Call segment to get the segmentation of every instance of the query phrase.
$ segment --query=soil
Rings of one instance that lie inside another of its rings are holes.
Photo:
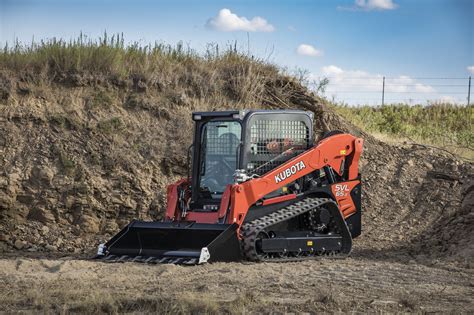
[[[132,84],[116,86],[108,78],[87,83],[38,83],[25,81],[7,72],[2,72],[1,88],[7,92],[0,102],[0,297],[6,311],[139,312],[143,311],[232,313],[269,311],[294,312],[348,311],[429,312],[474,312],[474,165],[444,151],[416,144],[386,144],[361,131],[335,114],[329,105],[286,77],[267,79],[263,97],[245,103],[230,94],[221,99],[220,106],[210,106],[207,98],[172,87],[156,89],[143,83],[140,91],[134,90]],[[315,129],[318,137],[327,130],[339,129],[363,137],[365,142],[361,163],[363,183],[363,233],[354,242],[354,251],[350,258],[343,260],[324,259],[299,263],[272,264],[220,263],[191,267],[169,265],[151,266],[139,264],[108,264],[87,260],[101,241],[105,241],[132,219],[159,219],[164,211],[166,185],[186,175],[186,152],[191,140],[192,127],[191,111],[245,108],[299,108],[316,112]]]
[[[457,312],[472,313],[474,309],[472,298],[474,294],[474,275],[472,270],[452,267],[427,266],[414,260],[399,261],[388,258],[375,258],[356,249],[351,258],[340,260],[325,259],[298,263],[216,263],[191,267],[171,265],[146,265],[134,263],[110,264],[69,258],[55,259],[17,257],[0,259],[0,273],[3,287],[10,290],[3,291],[2,302],[5,311],[32,310],[75,311],[138,312],[142,311],[216,313],[224,311],[233,313],[256,312],[372,312]]]

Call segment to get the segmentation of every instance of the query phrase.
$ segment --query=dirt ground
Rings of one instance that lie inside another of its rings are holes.
[[[0,259],[0,301],[5,311],[131,312],[158,311],[162,313],[220,313],[301,312],[436,312],[474,313],[474,271],[447,265],[424,265],[412,260],[403,261],[388,255],[376,255],[356,249],[351,258],[340,260],[325,259],[300,263],[217,263],[191,267],[171,265],[147,265],[131,263],[110,264],[68,257],[45,259],[21,257],[5,257]]]

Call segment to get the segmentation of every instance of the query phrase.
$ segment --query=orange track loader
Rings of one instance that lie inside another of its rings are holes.
[[[289,261],[311,259],[322,255],[343,256],[350,254],[353,239],[361,234],[361,181],[358,166],[364,140],[339,131],[327,132],[317,143],[313,144],[313,113],[294,110],[282,110],[268,111],[250,111],[196,112],[192,116],[195,123],[194,141],[189,151],[191,158],[190,176],[169,186],[167,190],[167,207],[165,218],[158,222],[133,221],[106,243],[99,245],[97,257],[110,262],[132,261],[154,263],[196,264],[216,261],[231,261],[245,259],[253,261]]]

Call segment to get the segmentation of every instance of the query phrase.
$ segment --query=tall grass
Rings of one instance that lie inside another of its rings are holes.
[[[344,105],[337,105],[333,108],[340,114],[355,124],[369,132],[375,132],[401,138],[406,138],[418,141],[426,142],[446,147],[461,147],[470,150],[474,150],[474,106],[463,106],[447,104],[435,104],[428,106],[416,105],[396,104],[372,107],[367,105],[363,106],[355,107]]]
[[[0,50],[0,70],[27,78],[33,81],[61,81],[66,76],[77,73],[86,73],[117,78],[139,78],[165,95],[169,94],[181,98],[179,91],[185,91],[188,96],[195,97],[204,102],[218,104],[230,99],[245,107],[266,102],[271,104],[274,97],[280,106],[290,105],[295,86],[288,82],[304,83],[303,77],[290,77],[280,68],[264,60],[239,51],[236,44],[222,48],[215,44],[209,44],[205,52],[200,53],[180,43],[172,45],[157,42],[147,45],[136,43],[126,43],[122,34],[110,36],[105,32],[102,37],[92,40],[81,34],[78,38],[67,41],[55,38],[24,44],[18,41]],[[370,132],[374,132],[447,146],[458,146],[472,150],[474,146],[474,132],[473,128],[474,114],[473,106],[463,107],[447,105],[413,106],[400,104],[396,105],[373,107],[369,106],[353,107],[338,105],[334,107],[337,112],[357,125]],[[279,82],[281,75],[285,76],[287,81]]]
[[[236,44],[227,46],[223,50],[216,44],[210,44],[205,52],[201,54],[180,42],[176,45],[172,45],[156,42],[154,44],[144,45],[137,43],[126,43],[122,34],[109,35],[105,32],[104,35],[95,40],[89,39],[82,34],[78,38],[67,41],[54,38],[26,44],[17,41],[11,45],[7,43],[0,53],[0,69],[5,69],[17,71],[32,71],[38,73],[44,72],[51,74],[62,72],[82,72],[99,73],[103,75],[113,75],[126,76],[138,74],[149,74],[160,69],[163,61],[181,63],[204,62],[217,62],[221,61],[232,62],[245,60],[247,64],[263,64],[262,60],[256,59],[238,51]]]
[[[169,98],[173,95],[180,99],[183,94],[200,102],[214,105],[226,103],[230,100],[240,106],[254,106],[264,101],[266,85],[281,78],[283,73],[280,68],[264,60],[239,51],[236,42],[223,48],[216,44],[209,44],[204,52],[198,52],[180,43],[172,45],[157,42],[147,45],[136,43],[125,43],[123,36],[119,34],[110,36],[105,33],[100,39],[92,40],[82,35],[75,39],[67,41],[55,38],[27,44],[17,42],[0,49],[0,77],[16,78],[34,84],[45,82],[63,83],[77,86],[94,85],[99,82],[123,87],[133,82],[134,89],[152,89]],[[283,85],[287,98],[291,93],[290,88]],[[285,76],[287,80],[295,80],[289,76]],[[11,88],[7,88],[7,94],[11,92]]]

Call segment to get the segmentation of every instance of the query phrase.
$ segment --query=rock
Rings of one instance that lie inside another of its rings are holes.
[[[40,222],[44,224],[49,223],[55,223],[55,221],[56,221],[54,216],[51,212],[47,210],[42,207],[35,207],[30,211],[28,215],[28,219],[33,220]]]
[[[4,252],[8,251],[9,247],[8,249],[8,244],[4,242],[0,242],[0,252]]]
[[[17,194],[16,200],[24,204],[29,205],[33,204],[34,200],[35,202],[35,197],[33,195],[29,194],[19,194],[18,196]]]
[[[119,227],[116,221],[114,220],[109,220],[105,226],[105,231],[103,232],[107,233],[114,234],[118,232],[119,228]]]
[[[34,245],[33,245],[26,251],[31,252],[36,252],[38,251],[38,247]]]
[[[76,225],[71,229],[71,233],[77,236],[79,236],[81,232],[80,226]]]
[[[20,240],[16,240],[13,245],[15,249],[20,250],[26,247],[26,242]]]
[[[49,244],[48,243],[45,247],[46,250],[51,251],[57,251],[57,247]]]
[[[8,242],[10,239],[9,235],[4,234],[0,234],[0,241],[3,242]]]
[[[407,164],[411,167],[413,167],[415,164],[413,160],[411,159],[407,161]]]
[[[433,165],[432,164],[428,162],[424,162],[425,167],[429,169],[429,170],[433,169]]]
[[[49,230],[48,226],[44,225],[41,227],[41,235],[47,235],[49,233],[50,229]]]
[[[29,180],[33,185],[36,185],[40,187],[46,186],[50,187],[52,183],[52,180],[55,174],[53,170],[50,168],[46,166],[36,166],[32,169]]]
[[[80,226],[83,231],[87,233],[99,233],[100,229],[100,220],[96,217],[92,215],[83,215],[81,218],[80,222]]]
[[[63,243],[63,239],[59,237],[57,237],[54,243],[55,246],[59,248]]]

